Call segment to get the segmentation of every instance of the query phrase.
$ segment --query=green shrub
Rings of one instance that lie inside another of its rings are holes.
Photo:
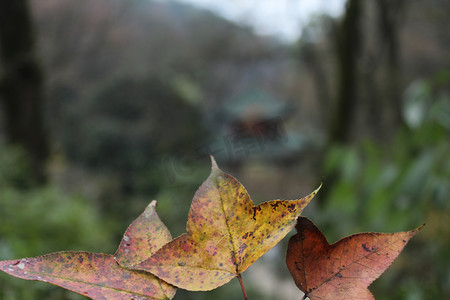
[[[53,185],[37,188],[32,188],[28,181],[28,167],[24,160],[21,152],[16,149],[8,149],[2,148],[0,152],[0,260],[30,257],[61,250],[83,250],[112,253],[115,249],[117,241],[113,242],[111,233],[106,222],[97,211],[94,204],[80,196],[68,195]],[[85,299],[71,293],[47,284],[24,282],[2,273],[0,277],[0,299],[6,300],[33,299]]]

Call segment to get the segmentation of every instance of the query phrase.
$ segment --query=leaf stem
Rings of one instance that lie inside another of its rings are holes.
[[[248,300],[247,296],[243,282],[241,275],[242,274],[238,274],[237,277],[239,281],[244,297],[245,300]]]
[[[307,294],[305,293],[301,300],[306,300],[307,296]]]

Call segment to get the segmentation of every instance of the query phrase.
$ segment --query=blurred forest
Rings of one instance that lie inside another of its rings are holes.
[[[252,28],[231,22],[209,11],[173,1],[139,0],[12,0],[0,3],[0,260],[29,257],[62,250],[79,250],[114,253],[124,231],[152,199],[158,200],[158,213],[175,237],[184,232],[189,206],[195,191],[210,172],[209,153],[213,154],[221,167],[242,182],[256,203],[278,198],[294,199],[309,193],[323,181],[323,188],[304,213],[322,229],[331,243],[348,234],[367,231],[391,232],[411,230],[426,222],[424,230],[412,240],[391,268],[370,287],[377,299],[450,299],[450,51],[450,2],[445,0],[375,1],[347,0],[342,16],[313,15],[296,43],[286,43],[276,37],[256,35]],[[250,299],[275,300],[301,299],[301,294],[290,277],[284,262],[288,237],[255,263],[243,276]],[[48,284],[20,280],[0,273],[0,300],[40,299],[59,300],[86,299],[79,295]],[[178,291],[174,299],[242,299],[237,279],[225,286],[210,292]]]

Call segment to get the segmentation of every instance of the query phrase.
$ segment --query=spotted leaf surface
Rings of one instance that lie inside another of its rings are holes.
[[[261,256],[276,244],[294,227],[296,219],[318,191],[315,191],[308,196],[297,200],[274,200],[255,206],[244,187],[232,176],[220,170],[212,158],[212,170],[210,175],[197,191],[192,202],[188,218],[186,233],[178,237],[171,242],[165,245],[147,260],[136,266],[137,269],[144,270],[154,274],[165,281],[184,289],[193,290],[210,290],[222,285],[243,272]]]
[[[92,299],[134,300],[149,299],[167,300],[173,298],[176,291],[175,287],[162,281],[150,273],[127,269],[120,266],[118,262],[122,262],[126,265],[138,263],[148,257],[161,246],[171,240],[170,234],[155,212],[155,206],[156,202],[152,202],[141,216],[132,223],[125,234],[115,256],[104,254],[72,251],[53,253],[33,258],[28,258],[16,260],[0,261],[0,270],[13,276],[24,279],[41,281],[51,283],[86,296]]]
[[[292,275],[297,286],[311,300],[341,300],[348,299],[369,300],[375,298],[367,287],[386,270],[397,257],[407,243],[423,226],[411,231],[386,234],[387,233],[361,233],[346,237],[331,245],[327,241],[321,231],[308,218],[300,217],[296,226],[297,233],[290,239],[286,259],[287,266]]]
[[[167,228],[159,218],[155,210],[156,201],[152,201],[141,215],[129,226],[124,235],[117,251],[114,256],[117,262],[121,265],[126,267],[130,267],[147,259],[166,243],[172,240],[171,234]]]

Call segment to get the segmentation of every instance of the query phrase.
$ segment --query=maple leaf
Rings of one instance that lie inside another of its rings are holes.
[[[261,256],[275,245],[294,227],[296,219],[314,196],[318,189],[306,197],[296,200],[273,200],[255,206],[244,187],[232,176],[220,170],[212,157],[212,169],[209,176],[196,192],[191,205],[186,228],[186,232],[161,248],[150,258],[136,266],[137,269],[147,271],[178,287],[189,290],[211,290],[228,282],[236,276],[240,279],[240,275]]]
[[[366,300],[375,299],[367,287],[385,271],[396,258],[410,239],[421,230],[423,226],[411,231],[394,233],[361,233],[346,237],[331,245],[327,241],[323,234],[312,221],[304,217],[299,217],[296,227],[297,232],[289,241],[286,260],[287,266],[298,288],[305,293],[304,299],[338,300],[351,299]]]
[[[27,258],[16,260],[0,261],[0,270],[13,276],[24,279],[42,281],[57,285],[93,299],[134,300],[152,299],[163,300],[173,299],[177,288],[162,281],[158,278],[148,273],[130,270],[119,266],[118,262],[128,265],[136,264],[148,258],[160,247],[171,240],[171,235],[157,215],[155,209],[156,201],[153,201],[139,217],[129,226],[115,255],[70,251],[53,253],[33,258]]]

